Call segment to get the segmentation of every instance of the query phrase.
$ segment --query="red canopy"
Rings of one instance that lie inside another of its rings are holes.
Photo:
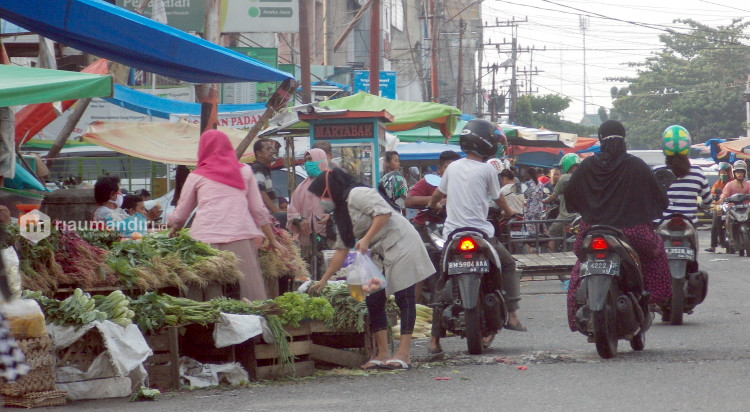
[[[15,114],[15,144],[19,146],[34,136],[58,117],[52,103],[39,103],[26,106]],[[81,72],[93,74],[108,74],[107,60],[100,59],[83,69]],[[77,101],[75,100],[62,101],[62,110],[65,111]]]
[[[592,138],[578,137],[573,147],[560,148],[538,147],[510,145],[508,151],[508,155],[516,155],[524,153],[537,152],[544,152],[553,154],[557,154],[561,152],[564,154],[573,153],[587,149],[598,142],[598,138]]]

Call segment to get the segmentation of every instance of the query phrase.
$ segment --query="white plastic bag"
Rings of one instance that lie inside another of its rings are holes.
[[[357,301],[362,301],[365,296],[385,288],[387,284],[387,281],[381,270],[373,263],[370,257],[366,254],[358,253],[348,273],[347,279],[347,283],[349,287],[350,293]]]

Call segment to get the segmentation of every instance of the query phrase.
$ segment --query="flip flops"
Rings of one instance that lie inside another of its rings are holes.
[[[370,370],[383,369],[388,367],[382,362],[374,359],[369,361],[361,367],[361,369],[366,370]],[[366,366],[369,365],[371,366]]]
[[[383,363],[382,368],[386,369],[395,370],[409,370],[411,367],[411,365],[399,359],[392,359]],[[391,365],[389,364],[394,363],[399,364],[397,365]]]

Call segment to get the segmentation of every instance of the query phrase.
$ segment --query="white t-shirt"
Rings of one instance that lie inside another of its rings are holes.
[[[493,200],[500,198],[500,187],[495,168],[486,163],[464,158],[450,164],[445,171],[439,184],[438,189],[447,196],[446,206],[447,216],[444,226],[443,235],[446,236],[456,229],[463,227],[470,227],[482,230],[489,237],[494,236],[494,227],[487,220],[489,206],[488,195]]]
[[[506,185],[501,188],[501,194],[505,197],[506,201],[511,209],[513,209],[516,213],[523,214],[524,208],[524,200],[525,198],[524,193],[528,187],[526,184],[521,183],[519,188],[516,187],[517,183],[511,183]]]

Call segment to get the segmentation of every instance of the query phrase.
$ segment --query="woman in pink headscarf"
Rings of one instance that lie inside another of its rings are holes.
[[[317,249],[326,249],[326,227],[328,215],[322,209],[319,198],[307,190],[311,183],[321,172],[329,169],[326,153],[322,149],[314,148],[305,152],[304,158],[306,171],[308,176],[293,192],[287,210],[287,228],[291,233],[299,235],[299,242],[303,256],[310,263],[315,256],[311,246],[311,232],[321,235],[323,244]]]
[[[267,299],[256,249],[264,242],[264,235],[275,249],[284,249],[273,236],[271,224],[272,219],[264,204],[251,168],[238,161],[233,148],[226,134],[218,130],[208,130],[201,135],[198,151],[198,167],[186,178],[177,207],[168,217],[171,237],[181,229],[192,211],[197,206],[195,218],[190,229],[190,235],[197,240],[210,244],[214,248],[233,252],[238,257],[240,270],[246,275],[239,283],[240,297],[251,300]],[[191,288],[186,297],[200,301],[208,300],[223,295],[221,285],[214,283],[204,288]]]

